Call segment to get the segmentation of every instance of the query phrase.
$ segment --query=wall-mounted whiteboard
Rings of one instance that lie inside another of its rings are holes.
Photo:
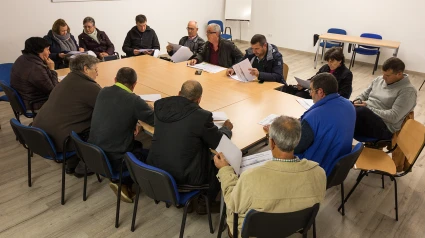
[[[81,2],[96,1],[120,1],[118,0],[52,0],[50,1],[54,3],[61,2]]]
[[[251,20],[251,16],[252,0],[226,0],[225,9],[225,19],[240,20],[246,20],[250,21]]]

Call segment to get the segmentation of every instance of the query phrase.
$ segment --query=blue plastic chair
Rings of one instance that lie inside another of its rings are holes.
[[[320,42],[320,47],[322,47],[322,56],[324,55],[325,47],[326,49],[334,47],[339,47],[344,48],[344,43],[340,42],[336,42],[330,41],[328,42],[326,42],[326,48],[324,42]],[[328,29],[327,33],[339,34],[343,35],[347,35],[346,31],[343,29],[335,28],[331,28],[329,29]]]
[[[28,157],[28,186],[31,187],[32,186],[31,179],[31,158],[33,153],[40,155],[41,157],[63,163],[62,170],[62,192],[61,203],[63,204],[64,199],[65,179],[65,163],[66,159],[74,155],[76,152],[67,152],[66,150],[62,153],[56,151],[55,146],[53,142],[47,134],[46,132],[41,129],[34,127],[26,126],[22,124],[17,120],[12,118],[10,121],[11,126],[15,134],[19,141],[24,147],[27,151]],[[64,141],[64,148],[67,148],[68,138]]]
[[[226,27],[224,28],[224,25],[222,21],[220,20],[210,20],[209,22],[208,20],[208,25],[214,23],[219,25],[221,30],[221,37],[225,39],[233,41],[232,40],[232,34],[231,29],[230,27]],[[227,34],[227,29],[229,29],[230,34]],[[223,29],[224,29],[224,33],[223,34]]]
[[[129,177],[129,171],[122,172],[122,166],[120,172],[114,171],[110,163],[108,158],[102,149],[96,145],[85,142],[80,138],[76,132],[72,131],[70,135],[71,138],[74,143],[75,149],[78,156],[85,164],[84,184],[83,197],[83,201],[86,201],[87,197],[86,193],[87,187],[87,168],[96,173],[99,182],[102,181],[98,175],[101,175],[109,179],[114,180],[120,180],[117,194],[117,198],[116,217],[115,226],[117,229],[119,225],[119,221],[121,186],[121,181],[123,177]]]
[[[10,77],[11,71],[13,64],[14,63],[3,63],[5,64],[0,64],[0,81],[4,81],[2,82],[6,85],[10,85]],[[4,96],[0,96],[0,101],[4,101],[8,102],[9,100],[8,101],[7,95],[2,95]],[[2,88],[0,85],[0,92],[4,90]]]
[[[355,57],[358,52],[358,54],[367,55],[376,55],[375,65],[374,66],[373,71],[373,75],[377,69],[380,53],[380,48],[378,47],[369,46],[365,45],[358,45],[356,48],[353,44],[353,50],[352,57],[350,63],[349,69],[351,69],[351,67],[354,67]],[[361,37],[377,39],[382,39],[382,36],[377,34],[369,33],[364,33],[359,36]]]
[[[182,238],[184,233],[186,219],[188,206],[192,200],[201,195],[205,198],[207,206],[208,217],[209,221],[210,233],[214,233],[211,216],[208,198],[201,190],[195,190],[188,192],[179,192],[175,180],[168,172],[146,164],[137,159],[131,152],[127,152],[124,158],[133,181],[138,185],[136,198],[134,206],[131,230],[133,233],[134,231],[135,222],[140,191],[142,189],[147,196],[153,199],[157,204],[161,201],[166,203],[167,208],[171,205],[181,208],[184,207],[184,211],[182,221],[180,233],[180,238]]]
[[[33,110],[33,112],[27,112],[27,109],[21,97],[18,92],[5,82],[0,80],[0,87],[2,87],[6,95],[14,113],[16,119],[20,122],[20,115],[23,115],[28,118],[33,118],[37,115],[36,114]]]

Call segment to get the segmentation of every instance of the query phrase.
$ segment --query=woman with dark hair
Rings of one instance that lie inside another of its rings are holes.
[[[325,61],[327,61],[327,64],[323,65],[316,74],[325,73],[323,72],[330,73],[337,79],[338,85],[338,93],[343,97],[349,99],[352,92],[352,87],[353,75],[351,71],[344,65],[345,58],[341,47],[333,47],[327,51],[324,56]],[[309,91],[305,88],[300,85],[294,86],[289,86],[283,89],[284,92],[290,93],[303,98],[311,99]]]
[[[84,49],[79,47],[73,35],[71,35],[69,26],[67,24],[64,19],[59,19],[54,22],[51,30],[49,30],[48,34],[44,37],[49,43],[52,47],[50,49],[51,53],[49,57],[55,62],[55,69],[67,68],[69,64],[69,60],[66,56],[67,53],[71,51],[77,51],[84,52]]]
[[[58,83],[57,73],[54,70],[55,64],[49,57],[50,52],[49,50],[50,44],[44,39],[40,37],[31,37],[25,41],[25,48],[22,52],[22,54],[15,62],[12,67],[10,84],[20,95],[28,111],[40,109],[52,90]]]
[[[86,17],[83,21],[83,25],[84,29],[82,33],[78,37],[80,47],[84,48],[85,52],[86,51],[90,50],[94,52],[98,58],[102,60],[106,56],[113,55],[115,49],[113,44],[108,37],[105,32],[98,29],[95,25],[95,20],[91,17]]]

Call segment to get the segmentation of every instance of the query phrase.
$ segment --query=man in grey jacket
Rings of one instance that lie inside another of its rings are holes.
[[[410,82],[408,75],[403,73],[405,68],[405,64],[399,58],[393,57],[386,60],[382,66],[383,76],[377,77],[365,91],[357,97],[353,102],[356,107],[356,123],[354,137],[360,137],[358,136],[380,139],[391,139],[393,134],[401,129],[401,126],[406,116],[416,107],[417,91]]]

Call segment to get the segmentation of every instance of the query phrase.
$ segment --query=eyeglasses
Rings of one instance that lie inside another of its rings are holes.
[[[189,30],[193,31],[194,30],[198,28],[192,28],[188,27],[185,29]]]
[[[211,32],[207,31],[207,33],[208,35],[218,33],[216,32]]]

